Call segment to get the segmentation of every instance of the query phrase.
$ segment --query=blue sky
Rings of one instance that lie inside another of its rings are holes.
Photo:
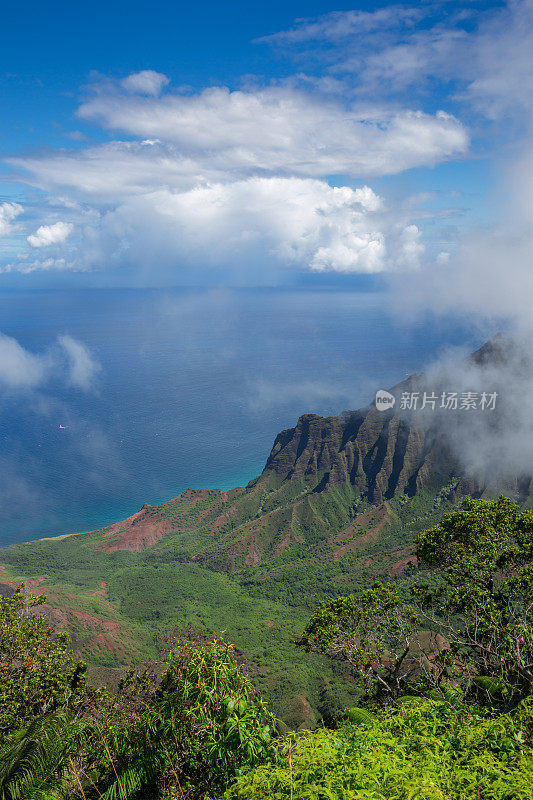
[[[280,284],[306,277],[350,283],[362,276],[417,275],[419,284],[439,276],[447,286],[446,270],[475,275],[476,267],[462,255],[472,239],[509,223],[504,214],[522,200],[511,182],[526,154],[531,128],[533,9],[532,0],[404,3],[242,2],[227,3],[53,3],[51,7],[26,2],[4,9],[0,68],[0,287],[78,285]]]

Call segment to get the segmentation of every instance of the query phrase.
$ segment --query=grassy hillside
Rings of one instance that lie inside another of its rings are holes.
[[[356,699],[350,678],[324,658],[297,652],[292,641],[299,634],[320,598],[357,590],[375,576],[401,575],[411,557],[411,544],[417,531],[431,524],[451,504],[434,494],[424,493],[407,500],[399,497],[375,507],[360,499],[359,504],[348,486],[287,504],[262,515],[260,505],[269,491],[259,494],[257,487],[231,493],[190,491],[162,506],[143,509],[135,519],[93,533],[12,546],[0,551],[1,581],[13,587],[23,579],[30,590],[47,595],[46,611],[55,628],[70,630],[76,650],[93,665],[93,675],[113,679],[109,670],[122,669],[130,663],[156,658],[168,634],[190,626],[209,633],[224,633],[244,655],[257,686],[265,693],[277,714],[293,727],[314,725],[324,687],[335,678],[349,705]],[[138,551],[113,549],[116,545],[132,547],[163,521],[162,537]]]

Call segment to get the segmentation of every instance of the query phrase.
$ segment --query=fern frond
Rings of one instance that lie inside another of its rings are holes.
[[[84,727],[83,723],[71,720],[65,714],[49,714],[36,719],[23,729],[14,733],[0,750],[0,800],[36,800],[45,793],[51,800],[59,788],[62,781],[64,769],[67,759]]]

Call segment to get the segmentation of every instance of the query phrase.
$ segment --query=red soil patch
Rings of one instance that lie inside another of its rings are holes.
[[[291,531],[290,527],[289,527],[280,542],[276,546],[274,553],[275,556],[281,555],[286,548],[291,542]],[[293,517],[294,515],[294,509],[293,511]]]
[[[390,573],[391,575],[395,576],[399,575],[403,573],[408,564],[416,563],[416,557],[412,556],[400,560],[396,562],[391,566]]]
[[[32,613],[39,615],[43,614],[46,618],[51,626],[57,630],[63,631],[67,631],[71,628],[67,614],[64,609],[54,607],[46,604],[32,610]]]
[[[391,514],[387,502],[365,513],[356,518],[350,526],[337,534],[330,542],[337,544],[344,541],[346,543],[334,550],[333,557],[333,561],[339,561],[346,553],[355,551],[363,546],[376,539],[384,526],[389,521]],[[364,525],[375,524],[363,533],[356,536]]]
[[[95,591],[88,591],[84,593],[87,596],[99,596],[101,597],[107,594],[107,583],[103,580],[101,580],[99,586]]]
[[[72,609],[68,609],[84,627],[91,628],[100,628],[107,631],[122,629],[121,624],[115,621],[102,619],[96,616],[80,611]]]
[[[256,539],[253,533],[248,544],[248,552],[245,561],[245,566],[248,567],[257,565],[261,559],[261,555],[257,545]]]
[[[297,695],[296,698],[299,702],[304,722],[308,722],[309,720],[314,718],[314,713],[312,708],[307,698],[303,695]]]
[[[234,505],[231,508],[224,512],[214,520],[213,525],[213,533],[218,532],[229,522],[230,522],[237,517],[237,509]]]
[[[103,633],[98,633],[93,637],[89,643],[89,646],[92,651],[101,652],[104,650],[108,650],[115,653],[115,645],[113,641]]]
[[[158,512],[146,503],[140,511],[123,521],[116,523],[108,528],[102,536],[102,541],[98,548],[106,552],[112,552],[123,550],[134,552],[139,552],[154,544],[162,538],[164,534],[172,530],[172,523],[168,520],[161,518]]]
[[[225,535],[222,539],[222,544],[219,548],[216,555],[224,555],[230,568],[235,570],[237,558],[245,554],[245,566],[254,566],[260,563],[262,551],[258,545],[257,535],[260,534],[266,523],[266,517],[245,524]],[[195,563],[203,563],[213,555],[211,550],[207,548],[195,554],[191,559]]]
[[[31,589],[37,586],[41,583],[46,580],[46,576],[40,576],[36,577],[30,578],[24,580],[26,590],[27,589]]]

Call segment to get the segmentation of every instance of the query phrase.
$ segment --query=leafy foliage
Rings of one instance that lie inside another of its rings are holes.
[[[531,750],[533,727],[533,707],[530,700],[523,703],[515,713],[495,717],[475,708],[452,709],[446,703],[417,698],[400,703],[399,709],[383,711],[378,715],[352,715],[335,731],[321,729],[302,738],[280,742],[277,758],[239,778],[225,796],[227,800],[280,800],[294,798],[301,800],[430,800],[530,800],[533,796],[533,756]]]
[[[131,693],[125,706],[120,701],[95,723],[92,735],[92,748],[99,790],[105,800],[126,800],[142,790],[144,796],[159,796],[159,790],[187,798],[204,797],[216,790],[222,791],[234,776],[266,759],[271,751],[276,720],[254,692],[251,682],[237,662],[232,647],[220,639],[201,645],[195,642],[182,642],[169,656],[167,668],[161,680],[154,682],[144,674],[127,678]],[[128,687],[122,686],[123,697]]]
[[[407,659],[419,619],[413,608],[405,603],[398,593],[394,585],[377,582],[358,596],[334,598],[321,603],[297,643],[307,649],[314,649],[338,659],[345,660],[350,664],[359,683],[370,694],[384,693],[391,698],[396,698],[403,689],[406,682],[413,674],[413,664]]]
[[[531,536],[533,517],[502,498],[497,501],[471,501],[418,538],[418,554],[429,583],[414,590],[422,605],[417,610],[394,585],[375,582],[359,594],[323,600],[299,639],[300,646],[348,662],[371,708],[342,708],[351,698],[331,676],[339,666],[322,679],[319,703],[325,723],[337,728],[281,737],[280,726],[255,691],[232,646],[219,638],[175,641],[164,666],[128,672],[117,695],[85,688],[84,665],[72,657],[68,639],[48,628],[36,608],[44,598],[27,597],[20,590],[0,607],[4,704],[1,719],[9,736],[0,750],[0,800],[194,800],[276,798],[346,800],[533,800],[533,702],[527,677],[532,622],[530,614]],[[137,564],[130,605],[149,589]],[[220,590],[230,594],[235,584],[219,575]],[[435,647],[439,630],[449,636],[446,645]],[[507,714],[496,710],[496,704],[513,702]],[[434,631],[420,631],[423,620],[432,621]],[[237,597],[244,614],[249,600]],[[136,614],[143,625],[145,612],[143,605]],[[164,588],[171,603],[173,588]]]
[[[0,597],[0,733],[8,731],[39,715],[49,713],[79,700],[84,690],[86,666],[84,662],[75,660],[72,654],[69,634],[57,633],[47,625],[43,617],[34,613],[35,608],[44,602],[44,596],[26,596],[21,585],[10,599]]]
[[[53,800],[65,797],[69,791],[69,782],[67,778],[67,765],[80,745],[81,735],[87,724],[83,722],[74,720],[62,713],[45,715],[34,719],[28,726],[17,731],[8,737],[0,753],[0,800]]]
[[[442,579],[436,590],[422,585],[416,592],[425,606],[434,609],[434,620],[452,644],[447,663],[454,661],[460,675],[474,674],[478,686],[508,698],[530,695],[533,687],[533,511],[523,511],[508,498],[500,497],[497,501],[465,499],[460,510],[446,515],[438,525],[420,534],[417,539],[416,552],[420,563],[436,571]],[[492,678],[492,682],[483,681],[479,678]]]

